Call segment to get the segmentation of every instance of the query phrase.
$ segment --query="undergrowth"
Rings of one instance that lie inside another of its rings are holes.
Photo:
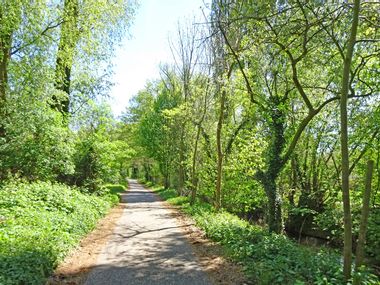
[[[72,248],[76,246],[82,236],[94,228],[98,219],[108,211],[110,207],[118,202],[118,196],[105,189],[99,194],[91,194],[60,184],[45,182],[36,182],[32,183],[17,181],[10,181],[0,186],[0,284],[12,285],[17,284],[39,285],[44,283],[45,279],[68,252]]]
[[[105,184],[105,189],[107,189],[108,190],[110,194],[119,195],[121,193],[125,192],[125,189],[126,187],[120,184],[107,184],[106,186]]]
[[[310,284],[325,285],[329,284],[334,285],[344,284],[342,271],[341,256],[338,252],[325,248],[316,250],[298,244],[283,235],[269,233],[264,227],[252,225],[232,214],[223,211],[217,212],[208,204],[199,202],[191,206],[187,197],[178,197],[175,189],[161,189],[155,190],[162,198],[175,205],[182,205],[183,210],[194,218],[198,227],[202,229],[209,238],[222,244],[229,256],[243,265],[247,276],[252,284],[276,284],[303,285]],[[369,285],[380,284],[379,279],[366,270],[361,273],[362,283]]]

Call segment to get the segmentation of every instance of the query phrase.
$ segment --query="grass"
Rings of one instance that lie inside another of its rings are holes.
[[[104,186],[110,191],[110,194],[115,195],[119,195],[119,194],[124,192],[126,191],[126,187],[120,184],[108,184]]]
[[[152,189],[165,200],[174,205],[180,205],[185,213],[192,216],[198,227],[204,230],[208,238],[218,242],[223,246],[230,257],[243,265],[248,279],[254,284],[262,285],[271,284],[291,285],[312,284],[324,285],[331,284],[346,284],[343,279],[341,260],[341,254],[326,248],[317,250],[305,247],[298,244],[283,235],[269,233],[266,229],[249,223],[228,212],[223,211],[217,212],[207,203],[198,203],[190,206],[188,197],[178,197],[177,192],[171,189],[156,188]],[[380,284],[380,279],[366,270],[361,273],[362,279],[362,284]]]
[[[44,284],[46,278],[71,249],[76,246],[82,237],[94,228],[99,218],[105,215],[112,206],[118,202],[118,197],[114,194],[121,189],[115,187],[110,191],[106,191],[102,194],[92,195],[84,191],[61,184],[46,182],[35,182],[31,183],[19,181],[10,181],[0,186],[0,284],[5,285],[21,284],[36,285]]]

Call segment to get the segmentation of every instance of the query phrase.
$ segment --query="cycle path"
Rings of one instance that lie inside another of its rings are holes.
[[[90,273],[84,285],[103,285],[107,284],[120,285],[213,285],[198,263],[190,245],[181,230],[175,219],[171,214],[171,210],[167,208],[165,204],[158,199],[157,195],[146,189],[134,180],[129,180],[129,190],[122,197],[122,201],[127,205],[118,223],[112,236],[102,251],[98,258],[97,264]]]

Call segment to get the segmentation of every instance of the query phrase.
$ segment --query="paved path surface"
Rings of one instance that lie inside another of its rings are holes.
[[[122,198],[122,202],[127,202],[127,206],[115,229],[113,236],[103,250],[98,259],[97,265],[90,273],[84,285],[148,285],[152,284],[163,285],[208,285],[212,284],[197,262],[190,245],[182,233],[180,228],[164,204],[157,199],[156,195],[146,190],[134,180],[130,180],[130,189]]]

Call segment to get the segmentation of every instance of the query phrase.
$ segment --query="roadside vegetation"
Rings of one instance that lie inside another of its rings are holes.
[[[184,20],[170,40],[174,61],[173,65],[162,65],[160,78],[150,81],[132,100],[123,117],[125,127],[132,135],[135,154],[131,162],[131,176],[175,190],[176,194],[190,203],[186,208],[197,210],[200,202],[212,210],[205,215],[197,214],[195,218],[208,235],[229,247],[233,255],[245,260],[251,279],[259,284],[324,284],[324,278],[331,284],[348,284],[379,283],[375,279],[364,281],[360,275],[364,270],[379,274],[380,262],[380,142],[379,27],[379,3],[358,0],[330,2],[320,1],[243,1],[213,0],[201,18]],[[295,244],[310,240],[316,245],[336,249],[337,253],[316,253]]]
[[[169,40],[174,64],[161,64],[160,78],[150,80],[133,98],[120,118],[115,119],[106,101],[111,85],[111,60],[115,49],[126,33],[137,6],[134,1],[69,0],[53,1],[3,0],[0,9],[0,284],[40,284],[62,258],[115,202],[122,187],[105,185],[124,185],[127,177],[144,180],[149,185],[164,185],[162,194],[191,214],[208,236],[224,245],[232,257],[246,265],[248,278],[257,284],[379,284],[373,273],[379,273],[380,263],[380,58],[379,1],[247,1],[213,0],[203,10],[202,17],[181,22]],[[306,239],[313,239],[318,247],[299,246]]]
[[[207,203],[203,203],[199,201],[191,206],[188,197],[179,196],[175,189],[167,189],[155,186],[154,190],[163,199],[173,205],[181,206],[181,210],[192,217],[195,221],[197,226],[203,230],[206,236],[212,240],[220,243],[224,248],[227,256],[244,265],[246,275],[252,284],[287,284],[292,285],[321,284],[332,285],[345,284],[341,263],[341,256],[338,251],[327,247],[307,247],[296,242],[283,235],[271,233],[264,227],[252,224],[226,211],[217,211]],[[378,284],[379,280],[376,275],[367,270],[359,272],[362,284]]]
[[[94,228],[99,218],[105,215],[112,206],[119,202],[119,197],[109,190],[105,190],[99,195],[95,193],[90,193],[84,189],[70,187],[62,184],[49,182],[36,182],[28,183],[18,180],[5,182],[0,188],[0,284],[43,284],[47,277],[68,252],[76,246],[82,237]]]
[[[131,21],[135,5],[132,1],[115,1],[110,5],[104,1],[80,1],[74,0],[52,1],[4,0],[0,6],[0,285],[41,285],[57,265],[78,243],[83,236],[94,228],[97,222],[119,199],[116,193],[125,187],[104,187],[108,183],[125,185],[126,177],[125,165],[132,152],[118,128],[119,122],[114,118],[110,108],[105,102],[110,86],[110,65],[114,49],[121,41]]]

